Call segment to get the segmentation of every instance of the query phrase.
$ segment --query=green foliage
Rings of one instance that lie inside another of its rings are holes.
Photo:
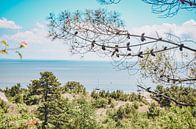
[[[140,108],[139,107],[139,103],[135,101],[134,103],[133,101],[133,107],[136,109]]]
[[[108,116],[103,123],[105,128],[110,128],[112,125],[112,128],[116,129],[117,128],[131,128],[136,127],[135,124],[138,124],[136,123],[140,121],[137,121],[139,116],[139,114],[134,107],[135,106],[133,106],[129,104],[128,104],[124,106],[122,106],[118,109],[114,109],[110,110],[107,112]],[[128,126],[127,124],[128,120],[130,125]]]
[[[72,102],[71,103],[61,97],[59,90],[60,88],[60,84],[52,73],[48,72],[43,72],[45,73],[41,73],[41,77],[36,84],[39,85],[39,89],[37,86],[37,92],[35,89],[35,93],[40,96],[40,100],[39,105],[37,112],[38,118],[43,121],[42,122],[42,128],[60,128],[58,129],[70,128],[83,129],[96,128],[97,124],[95,118],[94,112],[92,105],[83,98],[77,100]],[[74,86],[74,93],[84,93],[86,92],[82,85],[79,85],[79,83],[72,82],[67,84],[67,87],[72,86]]]
[[[1,48],[0,50],[0,54],[7,54],[8,53],[7,48],[8,50],[9,45],[6,40],[1,40],[0,42],[0,46],[4,48]]]
[[[20,58],[21,60],[22,58],[22,54],[21,54],[19,50],[18,52],[19,49],[27,47],[27,42],[23,41],[22,41],[18,47],[12,48],[11,48],[6,40],[1,40],[0,41],[0,55],[4,55],[9,53],[9,51],[15,51],[15,52]],[[1,39],[1,36],[0,38]]]
[[[74,123],[72,127],[72,128],[77,129],[89,129],[91,128],[96,129],[100,128],[99,124],[96,122],[95,115],[95,110],[92,105],[92,104],[85,100],[85,98],[83,98],[76,100],[75,103],[73,110],[75,110],[74,116],[72,116],[73,122]]]
[[[157,86],[156,91],[157,92],[161,94],[163,94],[175,99],[176,100],[179,102],[183,102],[185,103],[192,104],[196,105],[196,89],[189,87],[176,86],[166,87],[166,88],[162,86],[158,85],[160,86]],[[165,98],[161,97],[154,96],[155,99],[159,102],[161,106],[171,106],[171,101]]]
[[[14,97],[16,95],[21,93],[22,92],[21,85],[19,83],[14,86],[10,88],[6,88],[4,91],[5,95],[9,98],[10,97]]]
[[[176,106],[173,102],[168,103],[162,97],[160,101],[164,106],[161,107],[157,104],[152,103],[149,105],[145,105],[145,99],[140,94],[132,93],[125,93],[119,90],[110,92],[108,91],[92,91],[90,97],[86,92],[85,88],[80,84],[76,82],[69,82],[66,86],[60,87],[58,80],[51,72],[43,72],[38,80],[33,80],[27,89],[22,89],[19,84],[9,88],[2,90],[10,100],[9,104],[1,100],[0,101],[0,129],[35,129],[39,128],[56,129],[104,129],[152,129],[195,129],[196,125],[196,107],[182,107]],[[157,86],[156,91],[167,95],[179,100],[179,101],[186,102],[195,103],[195,89],[188,87],[175,87],[165,88],[161,86]],[[60,95],[66,92],[73,94],[78,94],[78,97],[74,99],[66,99]],[[141,103],[145,107],[149,106],[147,112],[143,111],[141,113]],[[118,107],[116,104],[120,101],[128,104]],[[104,108],[100,110],[107,113],[99,116],[99,108]],[[74,88],[69,89],[73,86]]]
[[[93,105],[97,108],[104,108],[108,105],[111,105],[109,106],[114,107],[114,100],[117,101],[126,101],[124,102],[128,101],[133,102],[136,104],[135,101],[137,101],[145,103],[145,101],[143,97],[139,94],[133,93],[125,93],[122,91],[118,90],[110,92],[108,91],[103,90],[99,91],[97,91],[93,90],[91,93],[91,97],[95,99],[92,101]],[[135,105],[137,107],[138,109],[138,105]]]
[[[162,127],[165,128],[180,129],[178,128],[183,129],[195,129],[196,125],[196,119],[192,116],[191,112],[191,108],[189,107],[179,107],[172,105],[171,104],[171,108],[167,109],[161,111],[158,119],[162,122],[158,123],[161,125],[162,123]]]
[[[82,98],[71,101],[69,101],[66,99],[60,99],[56,104],[55,102],[51,111],[49,111],[53,114],[50,117],[50,124],[48,128],[52,128],[65,129],[65,128],[72,129],[87,129],[92,128],[94,129],[99,128],[99,124],[96,122],[95,115],[95,110],[92,105],[92,104],[85,100],[87,99],[85,98],[82,97]]]
[[[58,88],[60,87],[60,83],[59,83],[57,78],[50,72],[42,72],[44,73],[39,73],[41,74],[41,78],[38,80],[32,80],[31,84],[29,84],[28,88],[28,92],[24,99],[26,104],[28,105],[32,105],[39,104],[44,98],[44,94],[50,94],[54,92],[58,92],[59,89]],[[51,98],[53,97],[53,99],[59,95],[59,94],[57,95],[56,93],[56,96],[51,96]]]
[[[12,109],[13,107],[14,109],[15,110],[4,113],[1,112],[1,108],[0,111],[0,128],[3,129],[27,129],[25,128],[31,129],[35,129],[39,126],[40,122],[39,119],[36,118],[35,115],[29,112],[27,106],[23,104],[18,104],[16,105],[12,105]]]
[[[155,103],[152,103],[152,105],[151,103],[147,113],[148,118],[153,118],[153,119],[157,116],[159,116],[160,109],[157,107]]]
[[[135,115],[136,111],[135,108],[130,105],[126,104],[128,105],[126,105],[123,107],[121,107],[113,114],[112,119],[115,119],[113,120],[117,121],[127,118],[131,117],[131,115]]]
[[[31,129],[37,129],[37,128],[39,125],[39,120],[37,118],[29,116],[29,114],[27,114],[24,116],[18,115],[8,114],[4,114],[2,117],[4,118],[0,120],[0,128],[3,129],[28,129],[26,128]]]
[[[144,101],[144,99],[140,94],[132,93],[125,93],[122,91],[118,90],[110,92],[108,91],[106,92],[105,90],[97,91],[93,90],[91,94],[91,98],[92,97],[96,99],[100,97],[105,98],[111,99],[115,99],[117,102],[118,100],[125,101],[132,101],[130,102],[137,101]]]
[[[192,108],[191,112],[193,117],[196,117],[196,106]]]
[[[40,79],[36,81],[36,83],[35,87],[37,87],[38,88],[33,90],[35,91],[34,95],[40,95],[40,100],[41,102],[38,108],[37,113],[39,118],[43,121],[42,126],[42,128],[47,128],[50,122],[51,124],[52,122],[52,117],[50,116],[54,115],[53,113],[58,105],[56,105],[56,103],[60,97],[61,96],[58,88],[60,87],[60,83],[59,83],[57,78],[50,72],[42,72],[44,73],[39,73],[41,74],[41,78]],[[32,86],[34,86],[33,84]]]
[[[127,96],[129,95],[122,92],[124,91],[117,90],[112,92],[111,91],[110,97],[116,99],[114,100],[118,100],[127,101],[129,96]]]
[[[93,101],[93,106],[97,108],[105,108],[109,103],[108,99],[99,97]]]
[[[21,88],[21,86],[19,83],[15,85],[10,88],[7,88],[2,91],[5,93],[6,97],[8,97],[9,100],[16,103],[23,103],[23,96],[25,93],[25,89]]]
[[[9,106],[8,105],[7,103],[0,99],[0,111],[3,113],[7,113],[8,111]]]
[[[169,108],[164,108],[159,110],[157,115],[157,112],[158,108],[156,105],[152,104],[153,105],[149,107],[149,110],[154,117],[152,120],[152,117],[148,117],[148,113],[141,113],[136,110],[133,105],[127,105],[123,106],[118,109],[112,109],[108,111],[107,116],[107,117],[102,124],[104,128],[108,129],[112,128],[113,129],[141,129],[145,128],[146,129],[160,129],[164,128],[165,129],[195,129],[196,125],[196,119],[192,116],[190,107],[185,107],[181,108],[174,105],[173,105]]]
[[[67,82],[62,88],[64,92],[73,93],[77,94],[81,94],[85,95],[86,94],[86,90],[84,86],[78,82],[72,81],[68,82]]]

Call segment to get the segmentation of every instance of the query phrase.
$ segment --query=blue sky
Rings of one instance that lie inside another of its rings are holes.
[[[195,28],[196,12],[194,11],[188,11],[182,10],[175,16],[171,18],[161,18],[157,15],[152,13],[150,4],[148,5],[140,0],[122,0],[120,4],[116,5],[101,5],[95,0],[0,0],[0,20],[4,19],[4,21],[12,21],[18,28],[12,29],[4,27],[4,28],[0,26],[0,37],[4,38],[5,37],[8,41],[13,42],[17,42],[13,38],[9,38],[13,35],[18,38],[19,37],[22,41],[20,34],[27,34],[31,40],[28,41],[30,45],[26,49],[22,51],[24,58],[33,59],[80,59],[78,55],[72,56],[67,51],[67,46],[61,43],[45,43],[41,44],[36,42],[35,38],[31,38],[36,36],[32,34],[39,32],[47,33],[47,28],[42,25],[47,24],[47,17],[50,12],[57,13],[61,11],[66,10],[73,11],[78,9],[80,10],[91,9],[106,8],[109,10],[114,10],[120,12],[121,16],[128,28],[141,28],[137,30],[139,30],[144,26],[152,26],[156,25],[161,27],[163,23],[171,25],[172,30],[172,24],[180,28],[176,30],[182,30],[183,26],[186,22],[191,20],[191,24],[193,23]],[[8,54],[10,55],[3,56],[3,58],[18,58],[14,53]],[[93,55],[87,55],[84,59],[93,59]],[[194,28],[189,28],[189,32],[190,30],[191,34]],[[44,38],[39,39],[47,42],[47,40],[43,40]],[[41,29],[41,32],[38,30]]]

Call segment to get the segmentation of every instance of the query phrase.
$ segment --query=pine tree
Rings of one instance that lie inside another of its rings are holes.
[[[52,120],[54,111],[56,111],[58,104],[57,106],[58,101],[61,97],[61,95],[59,91],[60,84],[58,80],[53,74],[52,72],[42,72],[44,73],[39,73],[41,74],[41,78],[38,80],[33,80],[29,87],[29,94],[28,96],[32,98],[37,98],[31,103],[35,103],[38,102],[39,106],[37,110],[37,114],[39,118],[39,119],[43,121],[42,126],[43,129],[44,129],[50,126],[54,120]],[[35,97],[36,96],[38,97]]]
[[[28,105],[35,105],[40,103],[42,91],[41,93],[40,82],[40,80],[31,80],[33,81],[29,84],[28,88],[28,92],[25,96],[24,98],[24,102]]]

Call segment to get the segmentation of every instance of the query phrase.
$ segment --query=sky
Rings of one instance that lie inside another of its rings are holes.
[[[122,0],[119,4],[115,5],[103,5],[99,3],[95,0],[0,0],[0,40],[6,39],[11,46],[16,46],[23,40],[28,42],[28,47],[22,50],[23,59],[58,60],[106,60],[94,54],[87,54],[82,58],[78,55],[73,55],[69,52],[68,47],[61,41],[52,41],[47,38],[48,31],[47,24],[48,23],[47,18],[51,12],[57,14],[65,10],[73,11],[77,10],[94,9],[105,8],[108,10],[114,10],[120,13],[123,20],[128,30],[132,31],[130,32],[141,34],[144,30],[147,34],[151,34],[157,32],[162,33],[171,32],[178,36],[182,37],[187,34],[191,39],[196,39],[196,10],[191,11],[181,10],[178,14],[173,17],[165,18],[161,18],[156,14],[152,14],[151,6],[145,3],[140,0]],[[2,58],[17,59],[18,57],[16,53],[11,52],[7,55],[0,55]]]

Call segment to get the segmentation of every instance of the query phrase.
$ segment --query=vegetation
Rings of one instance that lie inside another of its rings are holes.
[[[108,90],[107,92],[103,90],[98,92],[97,93],[94,89],[91,94],[92,97],[96,99],[96,98],[100,97],[105,98],[109,98],[117,100],[126,101],[136,101],[134,100],[138,101],[142,101],[143,100],[143,96],[139,95],[141,94],[130,93],[132,94],[125,93],[122,91],[118,90],[110,92]]]
[[[19,50],[23,48],[27,47],[28,43],[25,41],[21,41],[19,45],[17,47],[13,47],[15,48],[10,47],[9,43],[5,40],[3,39],[2,41],[0,36],[0,55],[4,55],[9,53],[10,51],[15,52],[21,59],[22,57],[22,55]]]
[[[195,55],[196,49],[190,44],[194,44],[194,39],[186,40],[183,36],[179,37],[177,35],[170,33],[162,34],[158,29],[153,36],[153,34],[147,34],[147,32],[140,32],[141,34],[130,32],[130,30],[125,23],[121,16],[119,12],[113,11],[109,11],[106,9],[102,9],[90,10],[88,9],[84,11],[77,11],[72,12],[68,10],[63,11],[58,14],[50,13],[48,18],[49,24],[49,36],[53,40],[57,39],[62,41],[69,47],[72,54],[77,54],[83,56],[88,53],[96,53],[102,56],[111,58],[116,69],[123,70],[134,71],[136,68],[141,73],[143,77],[152,79],[153,82],[164,85],[169,83],[169,85],[174,84],[179,86],[182,84],[192,83],[192,84],[196,81],[195,76]],[[181,5],[189,5],[188,3],[184,4],[178,1],[174,0],[174,3],[166,3],[169,1],[151,0],[144,0],[146,3],[154,5],[154,7],[161,12],[168,10],[168,13],[172,13],[173,9],[180,9]],[[101,0],[102,2],[117,3],[122,0]]]
[[[157,115],[150,114],[154,116],[155,117],[149,117],[149,112],[152,112],[152,108],[148,109],[150,110],[147,114],[146,112],[142,113],[137,111],[133,106],[127,105],[125,106],[120,108],[116,110],[111,110],[108,115],[108,116],[104,122],[104,127],[107,128],[111,128],[118,129],[116,128],[131,129],[141,129],[139,128],[152,129],[162,128],[171,129],[180,129],[178,128],[185,129],[194,129],[196,124],[195,123],[195,117],[192,116],[190,112],[190,109],[186,107],[180,108],[181,107],[172,106],[171,108],[165,109],[164,108],[159,110],[160,111]]]
[[[46,72],[40,73],[41,77],[31,82],[26,88],[22,88],[19,83],[10,88],[2,89],[0,91],[5,93],[9,101],[0,100],[0,129],[24,129],[28,128],[33,129],[39,128],[44,129],[119,129],[155,129],[159,128],[170,129],[196,129],[196,89],[189,87],[179,86],[185,84],[195,84],[196,79],[195,72],[195,55],[196,49],[191,45],[195,41],[182,39],[172,34],[160,35],[156,31],[156,36],[150,35],[146,35],[144,31],[139,34],[135,34],[129,31],[121,18],[119,13],[115,11],[107,11],[106,9],[90,10],[80,11],[70,12],[66,10],[57,15],[51,13],[48,18],[49,36],[53,39],[60,39],[70,46],[70,51],[74,54],[79,54],[83,55],[89,52],[95,52],[101,55],[111,57],[115,65],[120,69],[124,69],[133,70],[139,66],[139,70],[143,77],[152,79],[152,81],[163,85],[156,88],[155,92],[159,94],[152,94],[152,101],[147,101],[145,97],[137,93],[125,93],[119,90],[110,92],[102,90],[98,91],[87,92],[84,86],[78,82],[67,82],[63,87],[56,77],[50,72]],[[159,14],[164,17],[171,17],[176,15],[181,10],[193,10],[196,6],[195,0],[178,0],[167,0],[163,1],[155,0],[142,0],[146,3],[152,6],[152,13]],[[23,41],[15,48],[10,47],[6,40],[0,40],[0,55],[7,54],[11,51],[16,52],[22,59],[22,55],[18,50],[27,46],[27,42]],[[104,4],[117,4],[122,0],[97,0]],[[185,106],[179,105],[179,103],[189,103]],[[170,87],[164,87],[165,84],[174,85]],[[151,91],[149,86],[146,90]],[[179,59],[179,54],[182,57]]]
[[[86,90],[84,86],[78,82],[70,81],[71,82],[67,82],[62,88],[63,91],[65,92],[79,94],[86,94]]]
[[[141,0],[147,4],[151,5],[152,13],[154,13],[160,15],[162,17],[172,17],[178,14],[179,11],[183,10],[192,11],[191,9],[194,9],[196,5],[196,1],[194,0],[166,0],[162,1],[158,0]],[[96,0],[102,4],[117,4],[121,2],[123,0]]]
[[[128,29],[121,18],[119,13],[115,11],[108,11],[105,9],[99,9],[95,10],[90,10],[70,12],[69,10],[63,11],[56,15],[51,13],[48,18],[49,22],[49,36],[52,40],[59,39],[69,46],[71,53],[84,55],[93,52],[104,56],[111,57],[114,63],[113,64],[118,69],[131,71],[137,69],[143,78],[150,78],[155,83],[164,85],[162,86],[158,86],[155,92],[150,90],[151,86],[143,90],[152,93],[152,97],[154,100],[149,102],[143,97],[141,95],[132,93],[128,94],[118,90],[113,92],[105,91],[92,91],[88,101],[95,109],[98,122],[101,128],[113,129],[126,128],[131,129],[150,128],[154,129],[160,128],[183,129],[192,129],[196,128],[195,109],[196,92],[194,88],[188,87],[181,87],[184,85],[194,85],[196,80],[195,73],[195,48],[187,43],[193,44],[195,42],[190,39],[186,44],[186,40],[171,33],[164,35],[158,32],[154,35],[147,35],[145,31],[140,34],[135,34]],[[190,10],[195,7],[195,1],[185,1],[183,0],[177,1],[142,0],[147,4],[152,5],[152,9],[153,13],[160,14],[164,17],[170,17],[176,15],[181,9]],[[117,4],[122,0],[97,0],[104,4]],[[175,85],[171,87],[163,88],[167,85]]]
[[[139,94],[133,93],[135,92],[131,93],[125,93],[122,91],[118,90],[110,92],[108,91],[103,90],[99,91],[93,90],[91,93],[91,97],[93,98],[93,102],[92,100],[93,105],[97,108],[106,108],[106,106],[111,105],[109,106],[113,107],[115,101],[132,102],[137,102],[137,101],[141,103],[147,103],[147,102],[144,98],[144,97]]]
[[[159,85],[157,86],[155,91],[161,94],[167,95],[167,96],[172,98],[178,101],[178,102],[182,102],[187,103],[191,105],[196,105],[196,97],[195,99],[196,93],[196,89],[194,89],[190,87],[175,86],[167,87],[166,88],[162,86]],[[160,106],[171,106],[172,102],[170,99],[168,99],[161,97],[154,95],[156,96],[151,96],[160,103]]]
[[[20,83],[10,88],[1,89],[5,94],[9,100],[9,102],[0,101],[0,128],[5,129],[24,129],[28,128],[33,129],[40,128],[55,129],[53,128],[66,129],[112,129],[138,129],[142,128],[151,129],[163,128],[182,129],[195,129],[196,125],[196,107],[194,106],[181,107],[172,102],[170,102],[164,98],[162,98],[158,101],[156,96],[151,96],[156,100],[148,103],[142,94],[134,93],[125,93],[119,90],[110,92],[102,90],[98,91],[94,90],[90,93],[86,91],[84,86],[78,82],[69,82],[62,86],[56,77],[50,72],[42,72],[40,78],[32,81],[27,88],[21,88]],[[157,86],[156,91],[174,98],[182,102],[187,101],[185,102],[195,103],[196,97],[196,90],[190,87],[178,87],[174,86],[170,87]],[[66,97],[63,95],[68,95],[73,97]]]

